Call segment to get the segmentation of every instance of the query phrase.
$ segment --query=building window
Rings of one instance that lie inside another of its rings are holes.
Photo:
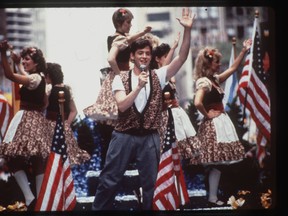
[[[244,28],[241,24],[241,26],[237,26],[237,35],[239,39],[243,39],[244,37]]]
[[[228,27],[226,30],[228,37],[235,37],[235,33],[236,33],[234,28],[232,27]]]
[[[165,12],[161,13],[155,13],[147,14],[147,20],[150,21],[170,21],[170,13],[168,12]]]
[[[200,18],[203,19],[208,18],[208,12],[206,7],[202,7],[198,8],[198,13]]]
[[[226,19],[230,19],[234,17],[233,14],[233,8],[231,7],[227,7],[225,8],[226,10]]]
[[[207,31],[207,28],[204,27],[200,29],[202,35],[206,35]]]
[[[209,11],[209,14],[211,18],[218,18],[219,16],[218,12],[218,8],[216,7],[211,7]]]
[[[243,16],[244,14],[243,8],[239,7],[238,8],[237,6],[236,11],[237,16]]]

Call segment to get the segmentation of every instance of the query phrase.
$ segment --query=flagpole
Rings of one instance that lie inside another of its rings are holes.
[[[234,61],[236,58],[236,37],[233,37],[232,40],[232,44],[234,55]]]
[[[64,91],[59,91],[58,96],[59,107],[60,113],[62,120],[64,126],[64,104],[65,100],[64,95],[65,97]]]
[[[63,128],[65,127],[64,122],[64,104],[65,100],[64,95],[65,97],[64,91],[60,91],[59,90],[58,95],[59,109],[60,113],[63,126]],[[65,202],[63,199],[63,206]]]
[[[4,138],[3,134],[2,136],[2,131],[0,129],[0,142],[1,140],[1,143]]]

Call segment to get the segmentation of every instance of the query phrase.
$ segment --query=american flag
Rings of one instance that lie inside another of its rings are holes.
[[[167,109],[169,114],[167,130],[166,131],[164,145],[160,160],[155,188],[153,200],[153,210],[175,210],[181,206],[179,205],[184,205],[189,202],[189,197],[185,181],[184,176],[180,162],[179,154],[178,149],[176,143],[175,132],[173,119],[172,112],[170,108]]]
[[[0,92],[0,127],[1,125],[0,132],[0,141],[2,142],[9,125],[10,122],[13,116],[13,112],[12,107],[9,103],[4,95]]]
[[[239,98],[241,103],[248,109],[253,120],[256,124],[258,130],[257,141],[257,158],[259,162],[260,166],[262,166],[263,159],[265,158],[266,154],[265,148],[270,141],[271,127],[270,116],[271,118],[270,104],[270,100],[269,93],[265,84],[267,77],[264,71],[263,66],[263,61],[262,57],[260,35],[259,30],[258,17],[255,17],[252,37],[253,39],[252,45],[246,57],[241,77],[239,82],[238,91]]]
[[[69,159],[67,155],[63,124],[61,116],[59,114],[55,128],[53,140],[51,148],[51,152],[49,156],[43,181],[37,202],[36,204],[35,211],[68,211],[73,210],[76,204],[76,196],[74,187],[74,183],[70,166]]]

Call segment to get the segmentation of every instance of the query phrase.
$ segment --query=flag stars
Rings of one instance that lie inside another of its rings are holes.
[[[66,160],[67,156],[67,148],[65,142],[64,128],[60,117],[57,121],[55,132],[52,144],[51,151],[56,152],[54,153],[60,154],[62,155],[63,163]]]

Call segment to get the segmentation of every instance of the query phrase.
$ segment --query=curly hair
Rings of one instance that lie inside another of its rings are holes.
[[[33,47],[27,47],[23,48],[20,54],[21,57],[24,58],[25,58],[26,55],[29,55],[34,62],[35,63],[37,64],[36,69],[39,72],[44,72],[46,70],[47,64],[46,66],[46,61],[44,57],[43,53],[39,48],[35,47],[31,46]]]
[[[198,78],[205,77],[209,77],[213,75],[213,70],[212,72],[211,67],[213,60],[220,60],[222,56],[218,49],[211,47],[205,47],[199,51],[197,56],[195,60],[194,75],[194,79],[197,80]]]
[[[153,49],[152,54],[152,58],[150,64],[150,69],[156,69],[160,68],[158,66],[157,60],[156,62],[156,57],[161,58],[163,56],[167,55],[169,52],[171,48],[169,44],[165,43],[163,43]]]
[[[146,47],[146,46],[150,46],[149,47],[152,54],[152,45],[150,40],[141,38],[139,38],[131,44],[131,53],[135,54],[135,53],[138,49],[142,49]]]
[[[112,19],[113,24],[115,28],[116,29],[123,24],[125,20],[131,19],[131,21],[134,17],[131,11],[125,8],[121,8],[117,9],[113,14]]]
[[[45,76],[49,75],[49,76],[51,80],[52,85],[54,86],[54,85],[63,83],[64,78],[64,74],[63,74],[61,65],[57,63],[55,63],[47,62],[47,68],[44,73],[45,73]]]
[[[149,32],[150,33],[147,33],[143,36],[142,37],[143,39],[147,39],[151,41],[152,47],[153,49],[157,47],[158,45],[159,47],[160,40],[161,39],[157,36]]]

